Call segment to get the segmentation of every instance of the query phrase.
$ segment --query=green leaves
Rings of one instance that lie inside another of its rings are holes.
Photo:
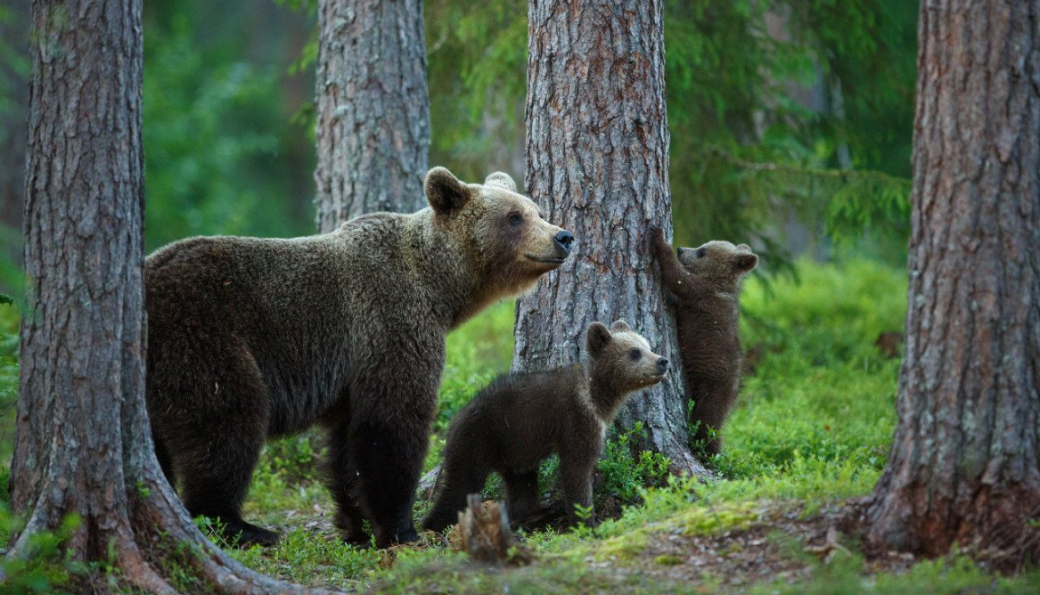
[[[10,296],[6,294],[0,293],[0,305],[13,304],[13,298]]]

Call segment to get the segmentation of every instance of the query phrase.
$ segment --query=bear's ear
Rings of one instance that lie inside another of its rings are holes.
[[[464,206],[470,198],[470,189],[460,181],[448,170],[442,167],[435,167],[427,173],[424,184],[424,191],[429,204],[439,214],[449,214],[458,210]]]
[[[512,192],[517,192],[517,187],[513,179],[508,174],[501,172],[494,172],[487,177],[484,183],[484,185],[501,187]]]
[[[598,355],[612,340],[612,336],[611,332],[606,326],[599,322],[594,322],[587,328],[587,348],[591,355]]]
[[[746,252],[735,254],[734,261],[734,269],[740,273],[746,273],[754,269],[758,263],[758,256],[752,253]]]
[[[622,319],[619,319],[612,324],[611,329],[614,332],[631,332],[632,330],[626,321]]]

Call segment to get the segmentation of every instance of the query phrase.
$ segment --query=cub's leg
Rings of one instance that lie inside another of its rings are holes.
[[[570,444],[561,449],[560,456],[560,478],[564,494],[568,522],[573,525],[583,522],[589,526],[594,526],[596,522],[595,515],[592,509],[593,493],[592,482],[598,450],[583,449],[580,445]],[[583,519],[582,515],[587,513],[588,517]],[[583,512],[579,513],[579,506]]]
[[[482,492],[491,469],[482,458],[480,450],[465,444],[451,445],[452,451],[445,454],[445,463],[438,480],[436,501],[422,522],[422,527],[427,530],[439,532],[458,522],[458,513],[466,509],[467,504],[466,499],[469,494]]]
[[[503,472],[502,476],[506,487],[507,497],[507,510],[511,523],[522,524],[542,508],[538,491],[538,470],[520,472]]]

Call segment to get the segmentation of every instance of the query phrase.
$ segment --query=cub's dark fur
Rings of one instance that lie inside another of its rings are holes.
[[[358,217],[329,234],[285,240],[232,237],[192,238],[163,247],[146,260],[148,335],[147,401],[157,456],[170,481],[179,480],[183,502],[192,514],[216,517],[245,543],[273,543],[278,535],[245,522],[239,513],[260,450],[266,438],[294,434],[318,423],[330,432],[330,488],[338,508],[336,521],[348,540],[365,542],[361,521],[370,519],[378,546],[417,539],[410,510],[428,441],[444,360],[446,333],[494,301],[527,289],[566,258],[572,235],[542,220],[537,205],[517,193],[514,182],[503,173],[492,174],[483,185],[463,184],[444,168],[434,168],[425,179],[425,193],[431,207],[410,215],[379,213]]]
[[[689,398],[694,404],[691,416],[698,429],[695,439],[704,443],[709,455],[721,452],[721,428],[738,393],[743,356],[738,335],[738,301],[742,278],[757,266],[758,258],[745,243],[738,246],[722,241],[711,241],[697,248],[679,248],[677,254],[666,241],[661,228],[652,228],[651,233],[652,248],[660,265],[665,287],[675,295],[679,345]]]
[[[544,372],[508,375],[496,379],[456,416],[450,428],[444,451],[444,463],[437,500],[423,523],[425,529],[439,531],[457,522],[457,513],[465,508],[467,494],[481,492],[491,470],[500,473],[506,485],[509,515],[513,521],[522,521],[541,507],[537,487],[539,463],[554,453],[559,453],[560,477],[570,522],[578,521],[575,505],[591,508],[593,472],[603,446],[603,436],[620,407],[631,393],[655,384],[664,379],[669,361],[651,351],[645,339],[631,330],[625,322],[618,320],[611,329],[598,322],[590,325],[587,331],[588,363]]]

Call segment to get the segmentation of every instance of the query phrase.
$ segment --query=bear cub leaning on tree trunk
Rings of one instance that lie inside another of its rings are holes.
[[[697,428],[694,439],[703,444],[707,454],[714,455],[721,451],[721,428],[738,393],[743,359],[738,333],[738,299],[743,278],[758,265],[758,258],[745,243],[737,246],[725,241],[712,241],[695,248],[679,248],[675,253],[665,239],[663,230],[655,226],[650,231],[653,252],[660,265],[665,288],[675,296],[678,339],[687,389],[687,398],[694,403],[690,420]]]
[[[458,413],[448,432],[439,494],[422,527],[438,532],[457,522],[457,514],[465,508],[467,494],[481,492],[491,471],[499,472],[506,485],[508,510],[511,520],[518,523],[541,509],[538,491],[538,464],[553,453],[559,454],[561,481],[570,524],[579,521],[577,505],[590,512],[592,504],[592,481],[596,462],[602,450],[604,433],[629,395],[662,381],[668,370],[668,360],[652,352],[647,342],[621,319],[610,328],[596,321],[587,328],[588,363],[539,372],[511,374],[497,378]]]

